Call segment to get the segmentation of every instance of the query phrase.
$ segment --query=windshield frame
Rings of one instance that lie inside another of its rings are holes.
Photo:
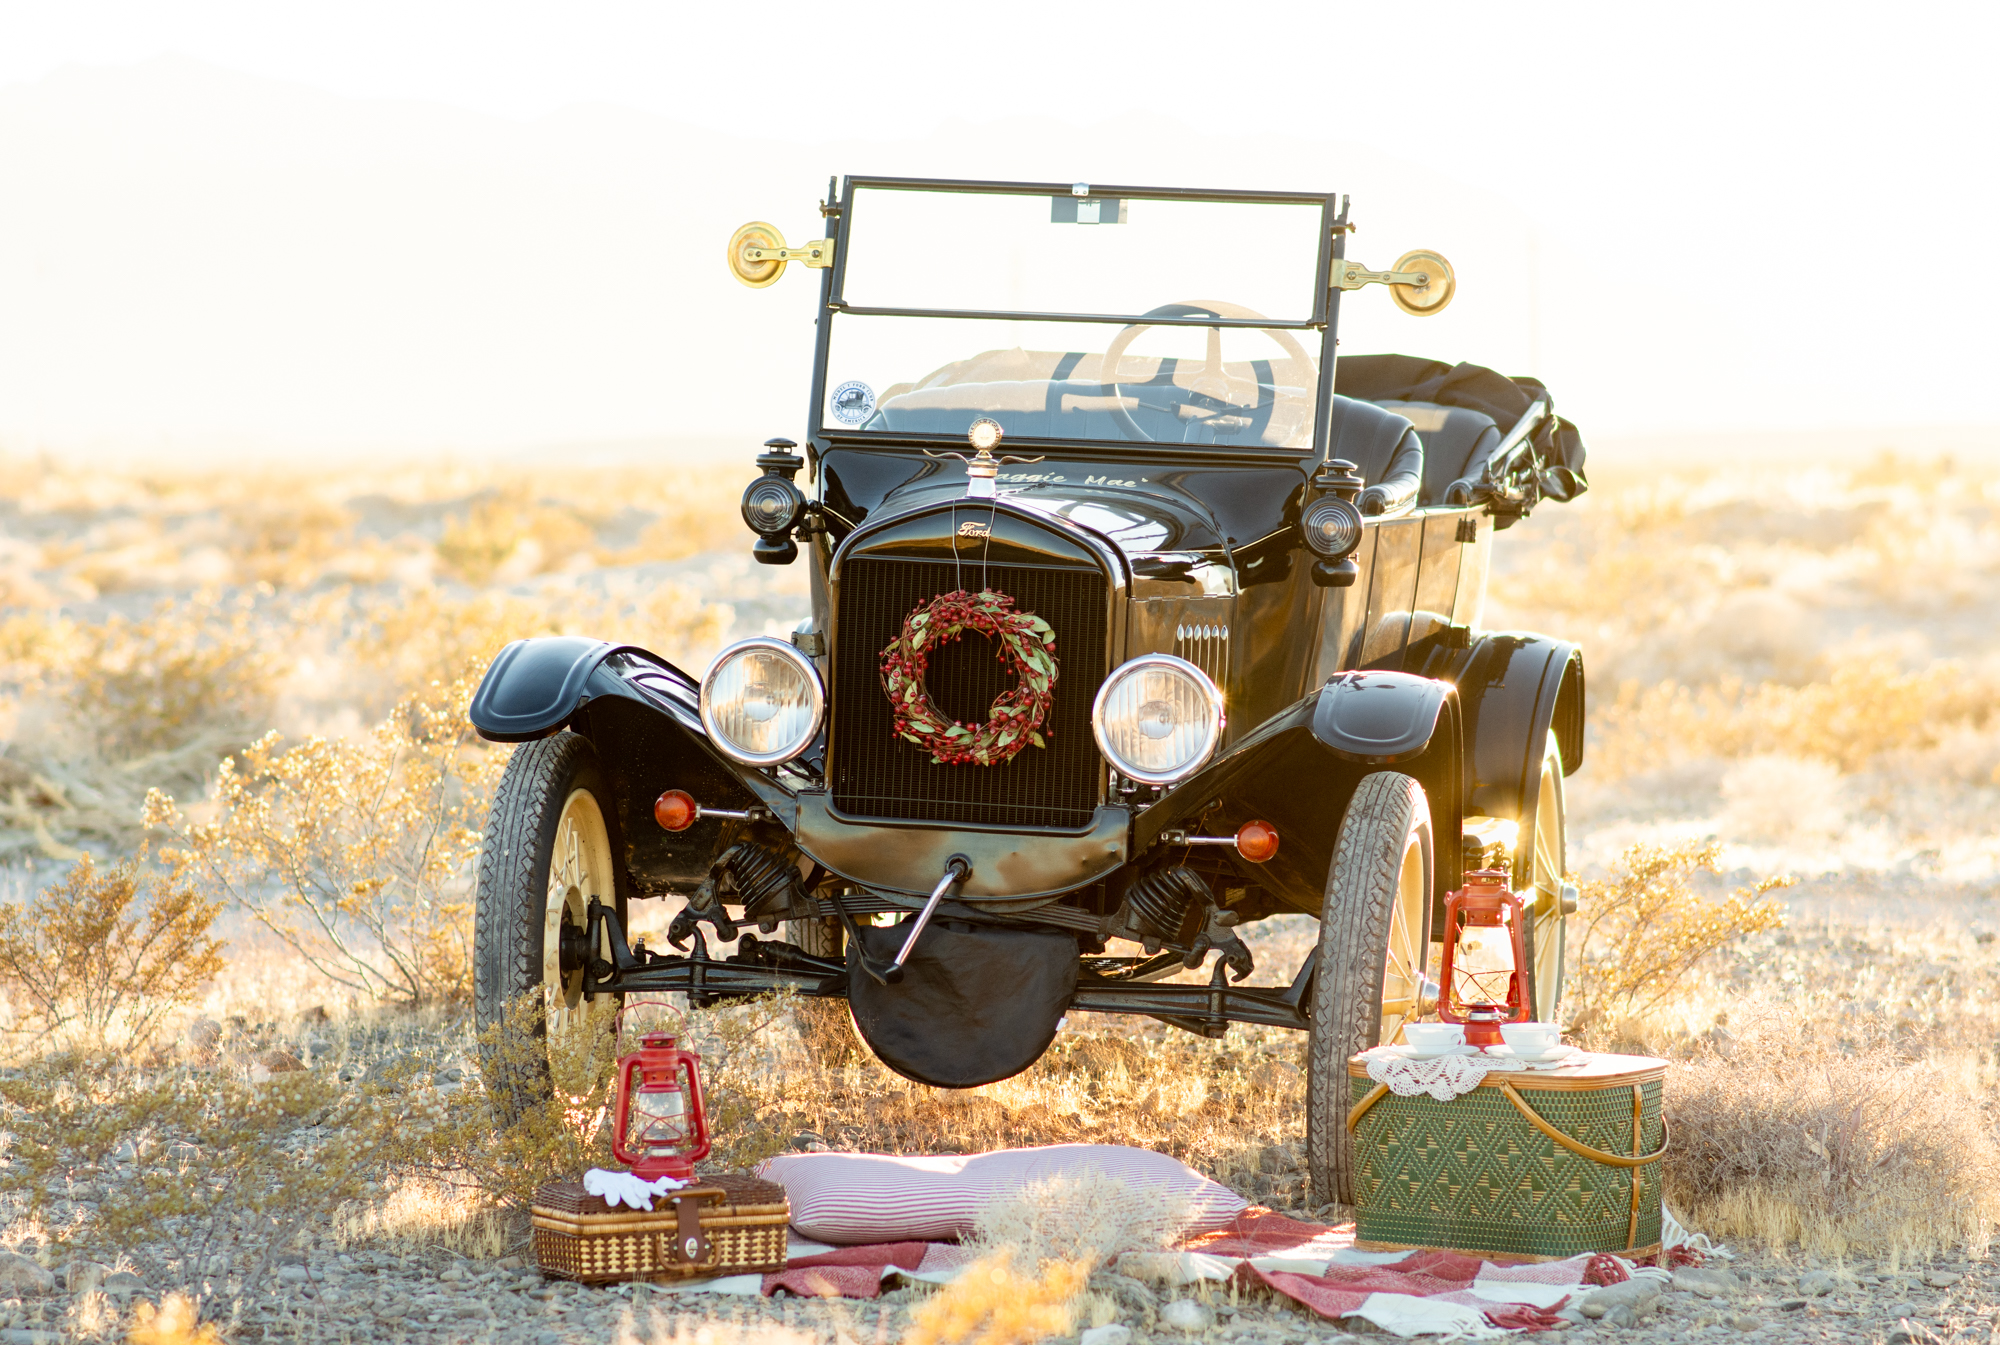
[[[1342,257],[1347,226],[1345,201],[1330,193],[1219,190],[1088,184],[1089,194],[1129,199],[1316,205],[1322,210],[1311,313],[1304,319],[1263,319],[850,306],[843,299],[855,191],[865,189],[1043,196],[1070,196],[1076,184],[864,176],[842,178],[838,205],[822,205],[822,212],[835,217],[833,265],[822,272],[820,308],[828,320],[816,322],[814,366],[808,416],[808,439],[821,454],[839,442],[876,447],[938,443],[961,445],[964,437],[915,434],[900,431],[828,430],[822,422],[833,319],[835,315],[1084,323],[1316,331],[1321,334],[1313,432],[1306,448],[1220,448],[1216,446],[1036,437],[1026,442],[1074,447],[1096,453],[1124,455],[1138,450],[1176,456],[1226,457],[1243,462],[1274,457],[1292,461],[1323,457],[1332,392],[1340,294],[1331,285],[1333,263]]]

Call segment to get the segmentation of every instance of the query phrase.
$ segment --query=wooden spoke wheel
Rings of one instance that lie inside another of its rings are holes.
[[[1564,986],[1568,913],[1564,906],[1573,900],[1567,892],[1566,823],[1563,774],[1557,738],[1549,733],[1541,760],[1536,792],[1523,812],[1513,856],[1513,885],[1526,904],[1523,934],[1528,953],[1530,1002],[1536,1021],[1555,1022]]]
[[[1317,961],[1311,989],[1307,1082],[1308,1164],[1317,1201],[1353,1202],[1353,1159],[1346,1118],[1350,1103],[1347,1061],[1354,1055],[1395,1037],[1404,1024],[1431,1010],[1431,992],[1425,975],[1429,950],[1429,922],[1435,862],[1428,801],[1418,781],[1397,772],[1378,772],[1362,779],[1341,822],[1324,898]]]
[[[592,1051],[617,1004],[613,995],[584,1000],[583,986],[588,959],[609,956],[608,937],[593,951],[588,940],[588,907],[593,898],[614,908],[624,921],[629,893],[617,856],[615,806],[590,742],[577,734],[565,732],[516,747],[494,798],[481,858],[475,911],[474,1006],[490,1083],[505,1109],[513,1113],[549,1095],[558,1084],[573,1092],[586,1085]],[[520,1038],[529,1031],[542,1038],[538,1047],[527,1047]]]

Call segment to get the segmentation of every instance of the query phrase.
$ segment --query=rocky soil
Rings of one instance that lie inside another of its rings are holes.
[[[565,1345],[616,1341],[854,1345],[898,1341],[927,1288],[901,1287],[872,1302],[677,1295],[644,1284],[595,1289],[544,1280],[519,1257],[470,1262],[437,1250],[407,1255],[361,1249],[286,1255],[273,1273],[255,1282],[229,1279],[224,1292],[234,1308],[224,1330],[231,1340],[490,1342]],[[1746,1254],[1677,1273],[1671,1286],[1642,1280],[1594,1291],[1565,1312],[1567,1338],[1653,1340],[1861,1341],[1881,1345],[1993,1339],[2000,1320],[2000,1267],[1990,1261],[1938,1263],[1915,1268],[1863,1262],[1834,1267]],[[1270,1294],[1161,1288],[1109,1273],[1094,1285],[1116,1298],[1121,1315],[1111,1328],[1088,1332],[1082,1345],[1133,1345],[1198,1338],[1269,1345],[1349,1339],[1355,1334]],[[31,1240],[0,1256],[0,1345],[121,1340],[148,1288],[136,1276],[87,1261],[59,1262]]]

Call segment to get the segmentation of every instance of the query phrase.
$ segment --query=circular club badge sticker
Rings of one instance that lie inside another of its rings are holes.
[[[877,403],[873,389],[867,383],[859,381],[849,381],[841,384],[833,390],[830,399],[831,413],[836,420],[848,425],[859,425],[871,415]]]

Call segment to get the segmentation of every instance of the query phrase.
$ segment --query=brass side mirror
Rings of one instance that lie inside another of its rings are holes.
[[[1343,260],[1335,262],[1334,288],[1352,291],[1370,283],[1388,284],[1393,301],[1407,313],[1419,316],[1434,315],[1447,307],[1455,292],[1455,276],[1449,263],[1439,254],[1426,250],[1412,250],[1398,259],[1391,270],[1386,272],[1371,272],[1358,262]]]
[[[831,266],[834,249],[833,239],[825,238],[812,240],[796,248],[787,247],[782,235],[775,226],[762,222],[751,222],[735,231],[728,243],[728,265],[731,274],[747,287],[760,288],[773,284],[783,273],[789,261],[798,261],[810,268],[823,269]]]

